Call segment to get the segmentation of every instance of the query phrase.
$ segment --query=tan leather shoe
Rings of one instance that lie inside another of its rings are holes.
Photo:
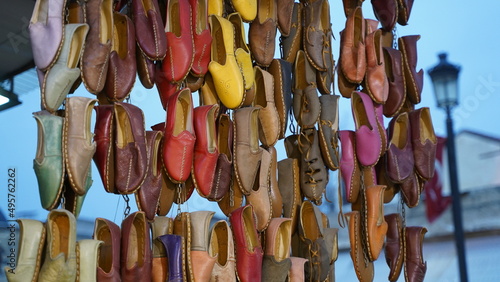
[[[304,258],[298,257],[290,257],[291,263],[290,273],[288,275],[288,281],[293,282],[301,282],[305,281],[304,272],[304,265],[308,260]]]
[[[233,174],[231,184],[229,188],[229,190],[222,199],[218,202],[217,202],[219,207],[223,213],[227,216],[228,216],[232,213],[231,212],[242,206],[244,198],[244,195],[238,185],[238,183],[234,172]]]
[[[302,201],[303,196],[301,195],[300,186],[299,176],[300,172],[298,159],[287,158],[282,160],[278,163],[278,185],[283,201],[283,217],[291,218],[291,225],[292,235],[296,232],[297,228],[297,224],[299,216],[299,212]]]
[[[168,277],[167,260],[167,256],[165,248],[162,242],[156,238],[160,236],[173,233],[173,227],[172,218],[160,216],[157,216],[151,224],[152,236],[153,241],[152,242],[152,280],[150,281],[157,282],[164,282]]]
[[[211,257],[216,257],[217,259],[210,277],[210,282],[236,282],[236,262],[235,257],[233,235],[231,230],[227,221],[223,220],[220,220],[213,225],[210,234],[210,243],[208,251]]]
[[[174,227],[173,228],[173,234],[181,236],[183,238],[182,247],[183,256],[182,261],[182,265],[183,277],[188,281],[193,281],[190,279],[194,279],[194,276],[190,249],[191,251],[191,241],[192,235],[191,224],[191,220],[190,213],[186,212],[183,212],[178,214],[175,218],[173,222]]]
[[[68,173],[72,189],[79,195],[84,195],[87,191],[86,183],[89,172],[91,168],[91,161],[96,150],[96,143],[92,140],[93,134],[90,130],[93,107],[97,100],[84,97],[71,97],[67,99],[63,138],[64,140],[64,151],[66,168],[66,172]]]
[[[247,203],[253,206],[256,218],[256,225],[257,231],[261,232],[265,230],[269,224],[269,222],[271,219],[271,204],[269,196],[269,179],[271,164],[271,153],[266,150],[262,150],[262,156],[259,171],[256,177],[256,180],[250,194],[246,196]]]
[[[405,265],[404,269],[405,277],[405,281],[414,282],[419,282],[424,281],[425,275],[427,269],[427,265],[423,257],[423,243],[424,237],[428,230],[424,227],[411,226],[405,228]]]
[[[349,225],[349,237],[351,249],[350,250],[350,254],[352,261],[354,265],[355,271],[357,277],[360,282],[369,282],[373,281],[374,275],[374,269],[373,262],[369,261],[365,254],[363,250],[362,233],[362,226],[360,214],[358,211],[353,211],[345,214],[348,219]]]
[[[258,0],[258,5],[257,16],[255,20],[250,23],[248,35],[249,39],[249,46],[253,57],[257,65],[268,67],[273,59],[275,50],[275,40],[277,28],[277,5],[276,0]]]
[[[421,99],[421,94],[423,87],[423,77],[424,73],[422,68],[417,73],[417,61],[418,57],[417,50],[417,42],[420,38],[420,35],[411,35],[409,36],[398,37],[398,43],[399,49],[402,54],[404,70],[404,74],[406,83],[406,89],[409,100],[414,104],[420,103]]]
[[[365,37],[366,49],[366,71],[364,83],[366,86],[366,90],[374,102],[384,105],[388,98],[389,92],[389,85],[385,68],[385,59],[382,47],[382,30],[377,29]]]
[[[388,229],[386,242],[385,247],[385,258],[390,270],[388,278],[389,281],[397,281],[400,275],[402,269],[404,258],[404,245],[405,237],[404,239],[402,216],[398,213],[391,213],[393,214],[385,215],[385,219],[388,224]]]
[[[45,243],[46,232],[45,225],[40,221],[28,219],[18,219],[19,229],[18,254],[16,268],[7,267],[3,268],[9,282],[37,281],[39,274],[41,262],[42,263],[40,254],[42,253]]]
[[[280,128],[279,116],[274,100],[274,78],[270,73],[257,66],[254,67],[256,92],[254,106],[257,107],[261,107],[259,114],[259,138],[264,147],[275,146],[279,136]]]
[[[190,251],[194,277],[194,281],[209,281],[217,258],[216,256],[212,256],[209,252],[210,222],[215,212],[209,211],[195,211],[190,214],[191,220],[191,249]]]
[[[274,100],[279,117],[280,131],[279,135],[279,139],[285,138],[288,123],[288,119],[290,111],[292,104],[292,64],[282,59],[273,59],[270,66],[268,70],[273,76],[274,80]]]
[[[73,214],[66,210],[61,209],[52,210],[48,215],[46,224],[47,232],[47,246],[44,258],[44,262],[40,270],[39,281],[51,281],[55,282],[64,281],[71,282],[76,280],[77,274],[76,238],[76,220]]]
[[[248,196],[254,184],[260,163],[263,149],[259,147],[258,134],[258,120],[259,108],[255,107],[246,107],[234,111],[234,121],[235,130],[233,147],[234,145],[234,162],[235,176],[242,193]]]
[[[366,69],[365,38],[365,21],[362,12],[361,7],[356,7],[347,18],[345,29],[341,32],[340,63],[340,68],[346,80],[352,83],[361,83],[365,75]]]
[[[279,189],[278,177],[277,172],[278,174],[277,161],[277,151],[275,147],[269,147],[268,150],[271,155],[271,163],[269,176],[270,176],[269,184],[270,190],[269,196],[271,201],[271,218],[277,217],[281,217],[283,208],[283,202],[280,190]]]
[[[89,239],[84,239],[77,242],[76,246],[78,255],[78,281],[96,281],[97,275],[97,270],[99,255],[99,251],[104,241]]]
[[[151,265],[152,257],[150,243],[150,229],[144,212],[138,211],[131,214],[122,222],[121,255],[121,273],[122,281],[151,281]]]
[[[376,260],[382,250],[388,226],[384,218],[383,203],[384,192],[385,186],[379,185],[374,185],[366,188],[366,197],[365,218],[368,255],[369,260],[372,261]]]

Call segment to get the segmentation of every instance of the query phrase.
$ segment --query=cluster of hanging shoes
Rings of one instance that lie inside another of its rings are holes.
[[[46,246],[70,244],[47,255],[51,260],[63,252],[65,271],[45,270],[39,257],[30,277],[33,281],[51,271],[55,281],[93,280],[168,281],[335,281],[334,264],[338,254],[336,229],[317,207],[322,204],[331,171],[339,170],[346,200],[352,204],[352,211],[347,214],[352,260],[359,281],[373,281],[373,262],[384,248],[392,282],[397,280],[404,264],[406,281],[423,281],[425,270],[421,248],[426,228],[406,226],[405,218],[398,214],[384,215],[383,206],[401,192],[401,204],[411,208],[417,206],[424,184],[433,176],[436,141],[429,108],[414,109],[421,100],[423,70],[417,71],[417,35],[396,38],[395,24],[407,25],[413,0],[371,1],[377,20],[364,19],[361,7],[363,0],[342,0],[347,21],[341,34],[339,62],[334,64],[329,0],[134,0],[130,1],[94,0],[37,0],[30,23],[30,36],[41,89],[41,111],[33,113],[38,126],[38,145],[34,164],[42,207],[50,211],[46,225],[20,220],[19,225],[36,227],[38,252]],[[96,219],[93,239],[75,243],[75,221],[82,208],[86,194],[93,184],[91,172],[92,159],[96,165],[105,191],[123,196],[127,202],[126,218],[120,227],[107,219]],[[165,110],[165,121],[146,128],[144,111],[128,102],[137,76],[144,88],[158,88],[160,109]],[[172,218],[166,217],[173,205],[186,203],[195,190],[202,197],[217,204],[229,220],[211,224],[213,212],[183,212]],[[355,131],[339,130],[338,106],[341,96],[351,100]],[[87,91],[96,95],[95,99],[67,95],[74,92],[82,83]],[[276,145],[283,138],[287,158],[278,161]],[[129,196],[133,194],[139,211],[129,214]],[[336,68],[337,72],[339,96],[332,89]],[[64,231],[52,217],[63,218]],[[197,92],[200,104],[195,106],[192,95]],[[386,130],[383,117],[392,118]],[[275,58],[276,46],[281,50],[281,58]],[[23,231],[21,240],[28,240],[29,233]],[[95,110],[94,130],[90,121]]]

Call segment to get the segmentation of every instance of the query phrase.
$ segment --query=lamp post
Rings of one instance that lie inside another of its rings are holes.
[[[456,161],[455,142],[455,135],[453,129],[453,122],[451,114],[451,110],[458,105],[458,75],[460,71],[460,67],[447,62],[447,53],[442,53],[438,55],[440,60],[438,64],[432,68],[428,70],[429,75],[433,83],[434,91],[436,98],[438,107],[446,110],[447,142],[447,149],[449,174],[452,196],[452,203],[455,241],[458,258],[458,263],[461,282],[468,281],[464,241],[464,236],[462,220],[462,212]]]

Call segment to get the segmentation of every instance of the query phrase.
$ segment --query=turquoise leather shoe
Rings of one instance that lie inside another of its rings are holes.
[[[53,209],[58,205],[64,181],[64,164],[62,148],[62,136],[63,122],[64,118],[59,116],[53,115],[46,111],[41,111],[33,113],[38,127],[38,142],[36,156],[34,160],[34,169],[38,182],[41,203],[43,208],[49,210]]]

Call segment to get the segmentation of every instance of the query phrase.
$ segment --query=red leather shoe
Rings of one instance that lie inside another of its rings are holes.
[[[188,178],[190,174],[193,161],[194,147],[196,139],[194,130],[193,117],[193,104],[190,89],[184,88],[171,97],[168,102],[166,123],[164,135],[163,152],[163,160],[168,176],[173,182],[180,183],[185,182]]]
[[[160,9],[156,0],[132,0],[132,8],[134,24],[137,36],[137,44],[143,54],[149,59],[153,61],[157,60],[161,60],[165,57],[166,49],[166,37],[164,32],[162,32],[163,26],[163,22],[161,16]]]
[[[167,4],[165,30],[167,41],[166,55],[161,65],[166,77],[169,81],[177,83],[185,79],[190,69],[193,62],[194,49],[192,29],[191,26],[191,9],[188,0],[169,0]]]
[[[100,251],[97,268],[97,281],[121,281],[120,276],[120,261],[121,241],[120,243],[121,234],[120,227],[113,222],[103,218],[96,218],[94,228],[93,239],[102,241],[103,243],[100,247]]]
[[[213,193],[213,186],[218,158],[219,154],[217,146],[215,122],[218,114],[219,107],[216,103],[215,105],[200,106],[194,109],[194,127],[196,136],[196,140],[194,152],[193,169],[193,180],[196,188],[200,196],[207,198],[211,197]]]
[[[165,72],[164,72],[162,67],[163,63],[157,63],[156,66],[155,74],[155,78],[154,80],[158,90],[161,103],[164,110],[166,110],[169,98],[179,91],[180,89],[179,85],[170,81],[166,76]]]
[[[191,68],[191,74],[197,77],[203,77],[208,70],[208,65],[211,59],[211,46],[212,38],[208,23],[208,0],[189,0],[192,12],[192,28],[194,47],[194,59]]]
[[[230,221],[234,236],[236,248],[236,270],[239,282],[254,282],[261,281],[263,252],[256,228],[255,216],[251,205],[247,205],[237,209],[230,214]]]
[[[116,193],[114,182],[114,159],[111,158],[112,146],[114,142],[114,138],[112,129],[114,109],[113,105],[100,105],[94,107],[96,114],[96,119],[94,131],[94,140],[96,143],[96,151],[93,157],[93,159],[99,172],[105,190],[110,193]]]

